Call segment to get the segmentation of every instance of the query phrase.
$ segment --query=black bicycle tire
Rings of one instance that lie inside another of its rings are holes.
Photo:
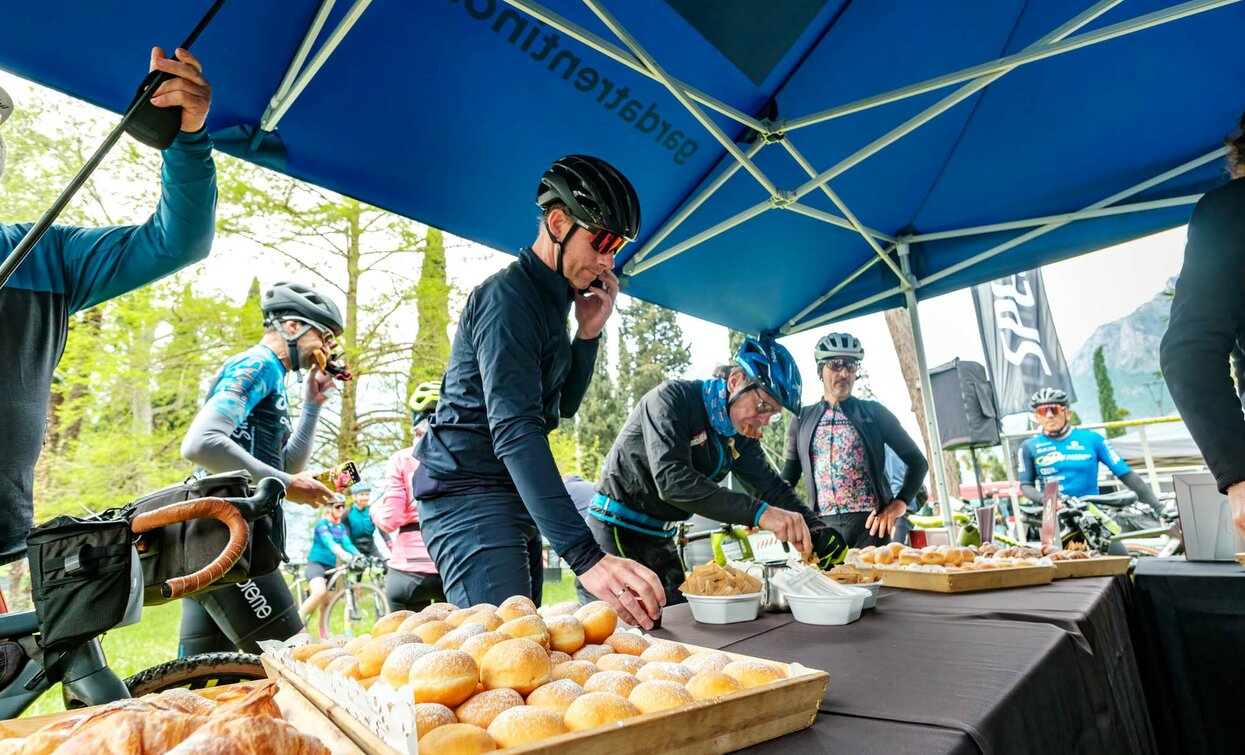
[[[333,611],[339,601],[344,600],[345,590],[355,586],[366,588],[368,592],[374,592],[381,602],[377,605],[383,606],[385,610],[378,612],[377,619],[389,612],[390,607],[388,599],[383,590],[371,583],[361,582],[351,585],[348,581],[344,589],[336,591],[326,605],[321,609],[324,613],[326,626],[332,631],[332,621]]]
[[[192,689],[198,689],[223,684],[266,679],[267,675],[258,656],[246,653],[217,652],[191,656],[168,662],[143,670],[123,681],[134,697],[178,687]]]

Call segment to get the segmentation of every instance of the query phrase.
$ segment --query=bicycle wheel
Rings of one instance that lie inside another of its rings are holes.
[[[142,671],[124,680],[125,685],[133,698],[174,688],[200,689],[247,681],[265,679],[267,675],[258,656],[249,654],[220,652],[198,655],[171,661]],[[72,694],[67,686],[62,686],[62,696],[66,709],[84,708],[85,703]]]
[[[346,586],[334,594],[327,608],[328,630],[331,636],[344,635],[348,637],[354,637],[370,632],[377,620],[389,612],[388,602],[383,592],[371,583],[349,580]]]

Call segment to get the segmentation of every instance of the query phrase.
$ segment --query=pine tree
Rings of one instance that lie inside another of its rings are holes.
[[[675,312],[655,304],[636,299],[621,313],[620,337],[626,348],[620,348],[619,383],[620,395],[626,407],[632,407],[650,390],[668,378],[681,376],[690,364],[691,355],[677,321]]]
[[[1096,382],[1100,409],[1103,422],[1110,422],[1124,419],[1131,413],[1125,408],[1117,406],[1115,399],[1113,386],[1105,362],[1103,347],[1099,346],[1095,351],[1093,357],[1093,370]],[[1107,428],[1106,433],[1107,438],[1119,437],[1125,434],[1125,428]]]
[[[611,447],[625,420],[626,414],[620,400],[613,376],[609,368],[607,341],[607,334],[603,330],[592,381],[576,415],[574,429],[574,438],[578,448],[578,466],[585,478],[593,480],[597,478],[606,455]]]
[[[450,285],[447,278],[444,236],[440,230],[429,227],[425,242],[420,277],[415,291],[418,316],[418,330],[411,348],[411,359],[405,394],[407,406],[417,386],[424,382],[440,382],[448,364],[450,345],[447,328],[450,321],[449,306]],[[404,448],[412,442],[412,428],[407,424],[403,431]]]

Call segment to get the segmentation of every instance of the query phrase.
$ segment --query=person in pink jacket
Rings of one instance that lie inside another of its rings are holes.
[[[385,583],[386,596],[393,610],[419,610],[433,602],[445,600],[441,578],[423,540],[419,522],[418,504],[411,495],[411,479],[419,464],[413,453],[413,446],[397,452],[389,459],[383,495],[370,505],[371,518],[378,528],[392,535],[391,552]],[[418,443],[426,430],[426,417],[434,411],[439,397],[438,383],[425,382],[418,386],[410,401],[414,427],[414,442]]]

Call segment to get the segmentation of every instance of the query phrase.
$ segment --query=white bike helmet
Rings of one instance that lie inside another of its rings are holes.
[[[824,362],[837,357],[848,357],[862,360],[864,356],[864,350],[858,338],[846,333],[830,333],[820,339],[815,346],[815,361],[819,368]]]
[[[12,99],[3,88],[0,88],[0,126],[13,114],[13,106]],[[2,136],[0,136],[0,178],[4,173],[6,162],[6,147]]]

